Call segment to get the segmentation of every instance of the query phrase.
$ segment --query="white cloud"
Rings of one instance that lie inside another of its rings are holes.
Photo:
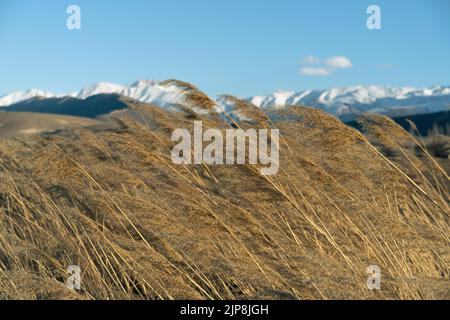
[[[315,64],[319,64],[321,61],[321,59],[317,57],[310,55],[302,59],[302,64],[309,65]]]
[[[328,68],[322,68],[324,67],[317,68],[305,67],[307,68],[303,68],[300,70],[300,74],[308,76],[327,76],[331,74],[333,70]]]
[[[393,65],[391,64],[383,64],[379,65],[380,68],[384,70],[389,70],[393,68]]]
[[[347,57],[341,56],[334,56],[336,57],[331,57],[327,59],[326,58],[325,64],[330,67],[332,68],[341,69],[350,68],[352,67],[352,63]]]
[[[336,56],[330,57],[326,59],[323,59],[310,55],[302,59],[302,67],[300,70],[300,74],[307,76],[327,76],[331,74],[338,69],[346,69],[352,67],[352,62],[347,57],[343,56]]]

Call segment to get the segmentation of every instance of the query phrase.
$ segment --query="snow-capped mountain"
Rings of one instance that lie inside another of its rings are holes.
[[[38,97],[47,98],[54,97],[55,95],[49,92],[44,91],[35,89],[30,89],[32,90],[14,92],[10,94],[2,96],[0,96],[0,107],[3,106],[7,106],[26,100]]]
[[[257,96],[246,99],[262,109],[276,106],[293,105],[300,105],[317,107],[337,116],[345,116],[358,114],[362,112],[375,112],[390,115],[405,115],[443,111],[448,110],[450,103],[450,86],[437,86],[429,88],[397,87],[369,86],[355,86],[342,88],[333,88],[326,90],[308,90],[297,92],[278,92],[265,96]],[[100,94],[119,94],[142,102],[154,104],[163,107],[169,107],[181,101],[182,95],[176,87],[161,85],[158,81],[142,80],[127,86],[109,83],[100,83],[84,88],[78,92],[66,94],[53,94],[49,92],[34,89],[23,92],[16,92],[0,97],[0,107],[6,107],[16,103],[38,97],[47,98],[68,96],[80,99],[85,99]]]
[[[376,112],[390,115],[426,113],[447,110],[450,105],[450,87],[438,86],[430,88],[394,87],[370,86],[353,86],[355,87],[333,88],[326,90],[309,90],[298,92],[277,92],[270,95],[252,97],[247,100],[261,108],[266,108],[275,106],[294,105],[302,105],[316,107],[327,111],[338,116],[343,116],[347,114],[355,114],[363,112]]]
[[[108,83],[100,83],[87,87],[76,93],[70,95],[79,99],[84,99],[99,94],[119,94],[129,98],[135,99],[135,100],[147,103],[152,103],[163,106],[178,102],[180,96],[175,87],[161,86],[158,82],[150,80],[140,80],[129,86],[126,86]]]
[[[117,94],[143,102],[148,103],[152,103],[164,107],[178,103],[181,97],[181,96],[176,87],[170,86],[161,86],[158,82],[149,80],[142,80],[136,82],[129,86],[125,86],[121,85],[103,82],[89,86],[77,92],[65,94],[56,94],[34,89],[26,91],[19,91],[0,97],[0,107],[6,107],[16,103],[35,98],[54,98],[71,97],[81,99],[85,99],[100,94]]]

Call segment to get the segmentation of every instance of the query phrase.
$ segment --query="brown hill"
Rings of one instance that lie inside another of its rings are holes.
[[[127,102],[132,100],[131,99],[115,94],[98,94],[84,99],[80,99],[72,97],[52,98],[46,98],[38,97],[16,103],[6,107],[0,107],[0,112],[26,112],[39,113],[54,114],[92,118],[118,110],[127,108]]]
[[[47,132],[76,127],[97,126],[103,124],[99,121],[87,118],[40,113],[20,112],[2,112],[0,115],[0,136],[12,136],[32,134]]]

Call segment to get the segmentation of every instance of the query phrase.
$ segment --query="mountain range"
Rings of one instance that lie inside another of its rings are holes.
[[[369,112],[382,114],[390,116],[398,116],[431,113],[448,110],[450,103],[450,86],[437,86],[429,88],[397,87],[369,86],[352,86],[354,87],[337,88],[333,88],[326,90],[308,90],[300,92],[285,92],[281,91],[265,96],[258,96],[247,99],[258,107],[265,108],[274,106],[295,105],[302,105],[315,107],[326,111],[336,116],[347,118],[365,112]]]
[[[246,100],[263,109],[288,105],[301,105],[314,107],[324,110],[329,113],[344,119],[351,119],[363,112],[368,112],[384,114],[390,116],[400,116],[431,113],[448,110],[450,105],[450,86],[438,86],[426,88],[376,86],[354,86],[341,88],[333,88],[325,90],[308,90],[296,92],[292,91],[279,91],[269,95],[249,97]],[[129,86],[126,86],[104,82],[89,86],[77,92],[65,94],[57,94],[36,89],[14,92],[0,97],[0,108],[5,109],[18,104],[29,103],[34,100],[51,99],[87,99],[97,95],[115,94],[133,99],[141,102],[150,103],[165,108],[169,108],[180,101],[182,94],[174,87],[161,86],[159,82],[151,80],[140,80]]]

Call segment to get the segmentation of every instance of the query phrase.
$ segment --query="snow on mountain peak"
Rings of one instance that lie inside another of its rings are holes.
[[[81,99],[85,99],[91,96],[99,94],[112,94],[114,93],[119,94],[123,91],[125,87],[121,85],[114,84],[105,82],[101,82],[87,87],[78,92],[75,97]]]
[[[23,101],[33,98],[41,97],[46,98],[50,98],[55,96],[54,94],[49,92],[36,89],[29,89],[31,90],[23,91],[17,91],[0,97],[0,107],[7,106]]]
[[[153,80],[139,80],[135,82],[129,87],[140,87],[149,86],[153,86],[157,85],[157,81]]]
[[[309,90],[298,92],[283,92],[285,93],[276,92],[270,95],[252,97],[247,100],[261,108],[267,108],[280,105],[303,105],[317,107],[325,110],[335,115],[340,116],[349,113],[370,111],[375,110],[378,112],[383,111],[387,114],[397,109],[412,113],[423,112],[423,113],[447,110],[450,103],[450,87],[437,86],[430,88],[399,87],[379,86],[353,86],[341,88],[332,88],[325,90]]]
[[[86,99],[92,96],[100,94],[119,94],[146,103],[152,103],[163,106],[178,103],[180,99],[180,93],[173,87],[166,87],[159,85],[159,83],[153,80],[140,80],[129,86],[125,86],[117,84],[105,82],[102,82],[86,87],[79,91],[66,94],[60,94],[56,95],[52,93],[34,89],[26,91],[20,91],[11,93],[4,96],[0,97],[0,107],[4,107],[33,98],[40,97],[50,98],[51,97],[71,97],[81,99]]]
[[[422,112],[422,113],[439,111],[448,109],[450,102],[450,87],[437,86],[419,89],[411,87],[367,86],[353,86],[341,88],[332,88],[325,90],[307,90],[298,92],[290,91],[279,91],[266,96],[257,96],[246,99],[261,108],[289,105],[302,105],[320,108],[338,116],[350,113],[370,111],[389,113],[396,110],[401,110],[413,113]],[[55,97],[64,97],[68,96],[80,99],[85,99],[98,94],[118,94],[141,102],[154,104],[166,108],[170,108],[177,104],[182,103],[184,95],[179,88],[173,85],[165,86],[155,80],[139,80],[128,86],[102,82],[89,86],[77,92],[56,95],[52,93],[35,89],[24,91],[19,91],[0,97],[0,107],[7,106],[26,100],[38,97],[50,98]]]

